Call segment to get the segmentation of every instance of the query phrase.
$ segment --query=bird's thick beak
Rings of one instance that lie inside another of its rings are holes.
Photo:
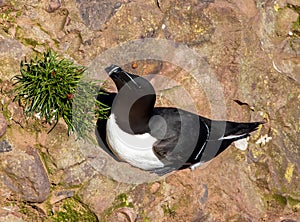
[[[126,72],[119,67],[120,66],[114,65],[110,65],[109,67],[105,68],[105,70],[108,74],[110,78],[114,81],[118,88],[119,90],[124,84],[128,84],[129,82],[133,83],[136,87],[141,88],[141,86],[133,79],[137,77],[136,76]],[[121,82],[121,86],[120,84]]]
[[[121,87],[127,83],[126,78],[125,80],[123,76],[124,71],[118,66],[113,64],[108,67],[105,68],[105,70],[109,76],[114,82],[116,85],[118,89],[118,90],[122,88]]]

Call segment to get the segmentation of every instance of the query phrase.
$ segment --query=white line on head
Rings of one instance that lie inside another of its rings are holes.
[[[111,70],[109,71],[108,75],[112,75],[110,74],[112,73],[117,69],[121,69],[121,68],[117,66],[115,67]]]

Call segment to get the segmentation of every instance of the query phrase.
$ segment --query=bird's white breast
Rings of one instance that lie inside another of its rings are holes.
[[[126,132],[121,129],[116,122],[114,114],[111,114],[107,122],[106,134],[108,145],[109,143],[110,148],[118,158],[127,162],[136,167],[146,170],[152,170],[158,168],[165,166],[157,157],[153,152],[152,146],[158,140],[153,137],[148,133],[140,134],[133,135]]]

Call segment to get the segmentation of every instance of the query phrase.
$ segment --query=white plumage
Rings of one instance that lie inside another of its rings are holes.
[[[124,130],[120,129],[116,122],[114,114],[111,114],[107,122],[107,140],[110,148],[113,152],[118,158],[127,162],[134,166],[141,168],[145,170],[152,170],[158,168],[165,166],[158,158],[154,153],[152,148],[157,139],[153,137],[148,133],[140,134],[133,135],[123,131]]]

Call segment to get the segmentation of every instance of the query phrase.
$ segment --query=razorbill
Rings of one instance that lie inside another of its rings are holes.
[[[116,85],[118,92],[115,96],[111,108],[111,112],[106,124],[106,141],[111,151],[117,158],[143,170],[153,171],[158,174],[164,174],[177,169],[184,169],[188,167],[192,169],[212,159],[223,151],[234,141],[248,137],[250,132],[254,131],[263,122],[241,123],[226,121],[215,121],[178,108],[162,107],[155,107],[156,95],[154,88],[149,81],[142,77],[126,72],[116,65],[112,65],[104,69]]]

